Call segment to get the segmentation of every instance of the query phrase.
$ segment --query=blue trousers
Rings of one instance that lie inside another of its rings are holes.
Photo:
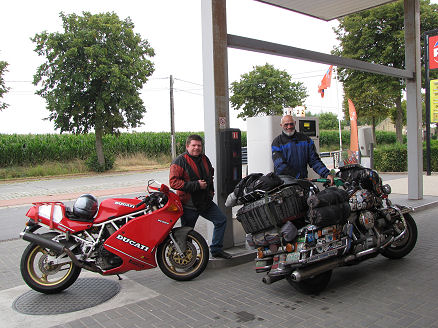
[[[226,225],[227,218],[226,217],[215,203],[211,200],[211,205],[207,210],[200,212],[194,209],[183,207],[184,212],[181,218],[181,222],[182,226],[189,226],[194,228],[196,223],[199,216],[200,215],[206,219],[213,223],[214,227],[212,239],[210,246],[210,252],[213,253],[217,252],[221,250],[223,246],[223,242]]]

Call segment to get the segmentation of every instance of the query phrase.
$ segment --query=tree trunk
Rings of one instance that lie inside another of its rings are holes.
[[[105,168],[105,161],[103,147],[103,128],[96,125],[95,128],[95,144],[98,162],[101,167],[104,168]]]
[[[401,96],[400,96],[396,98],[395,106],[396,104],[396,118],[395,122],[396,132],[396,136],[397,142],[402,143],[403,141],[402,131],[403,127],[403,112],[401,102]]]
[[[373,143],[375,147],[376,145],[376,119],[373,115],[372,120],[372,133]]]

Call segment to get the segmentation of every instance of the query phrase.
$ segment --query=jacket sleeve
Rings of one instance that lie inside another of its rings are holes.
[[[208,157],[206,156],[205,155],[210,172],[211,180],[208,184],[208,188],[211,193],[214,193],[214,169]]]
[[[278,175],[290,175],[294,177],[296,177],[297,173],[289,166],[286,160],[283,156],[282,149],[283,145],[282,145],[279,137],[276,137],[271,144],[272,158],[274,165],[274,172]]]
[[[179,190],[191,193],[200,189],[200,187],[198,181],[188,181],[189,179],[187,174],[182,167],[177,164],[173,163],[170,168],[169,175],[169,181],[170,187],[176,190]]]
[[[316,150],[315,143],[311,140],[308,145],[309,149],[309,166],[319,175],[324,178],[325,178],[330,174],[329,170],[321,160]]]

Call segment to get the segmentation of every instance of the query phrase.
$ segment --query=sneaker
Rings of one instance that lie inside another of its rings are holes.
[[[210,254],[213,256],[211,257],[216,258],[231,259],[232,257],[232,255],[222,250],[217,251]]]

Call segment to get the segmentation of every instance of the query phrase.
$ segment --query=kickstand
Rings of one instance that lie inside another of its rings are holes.
[[[121,276],[118,274],[117,275],[117,276],[119,280],[123,280]]]

